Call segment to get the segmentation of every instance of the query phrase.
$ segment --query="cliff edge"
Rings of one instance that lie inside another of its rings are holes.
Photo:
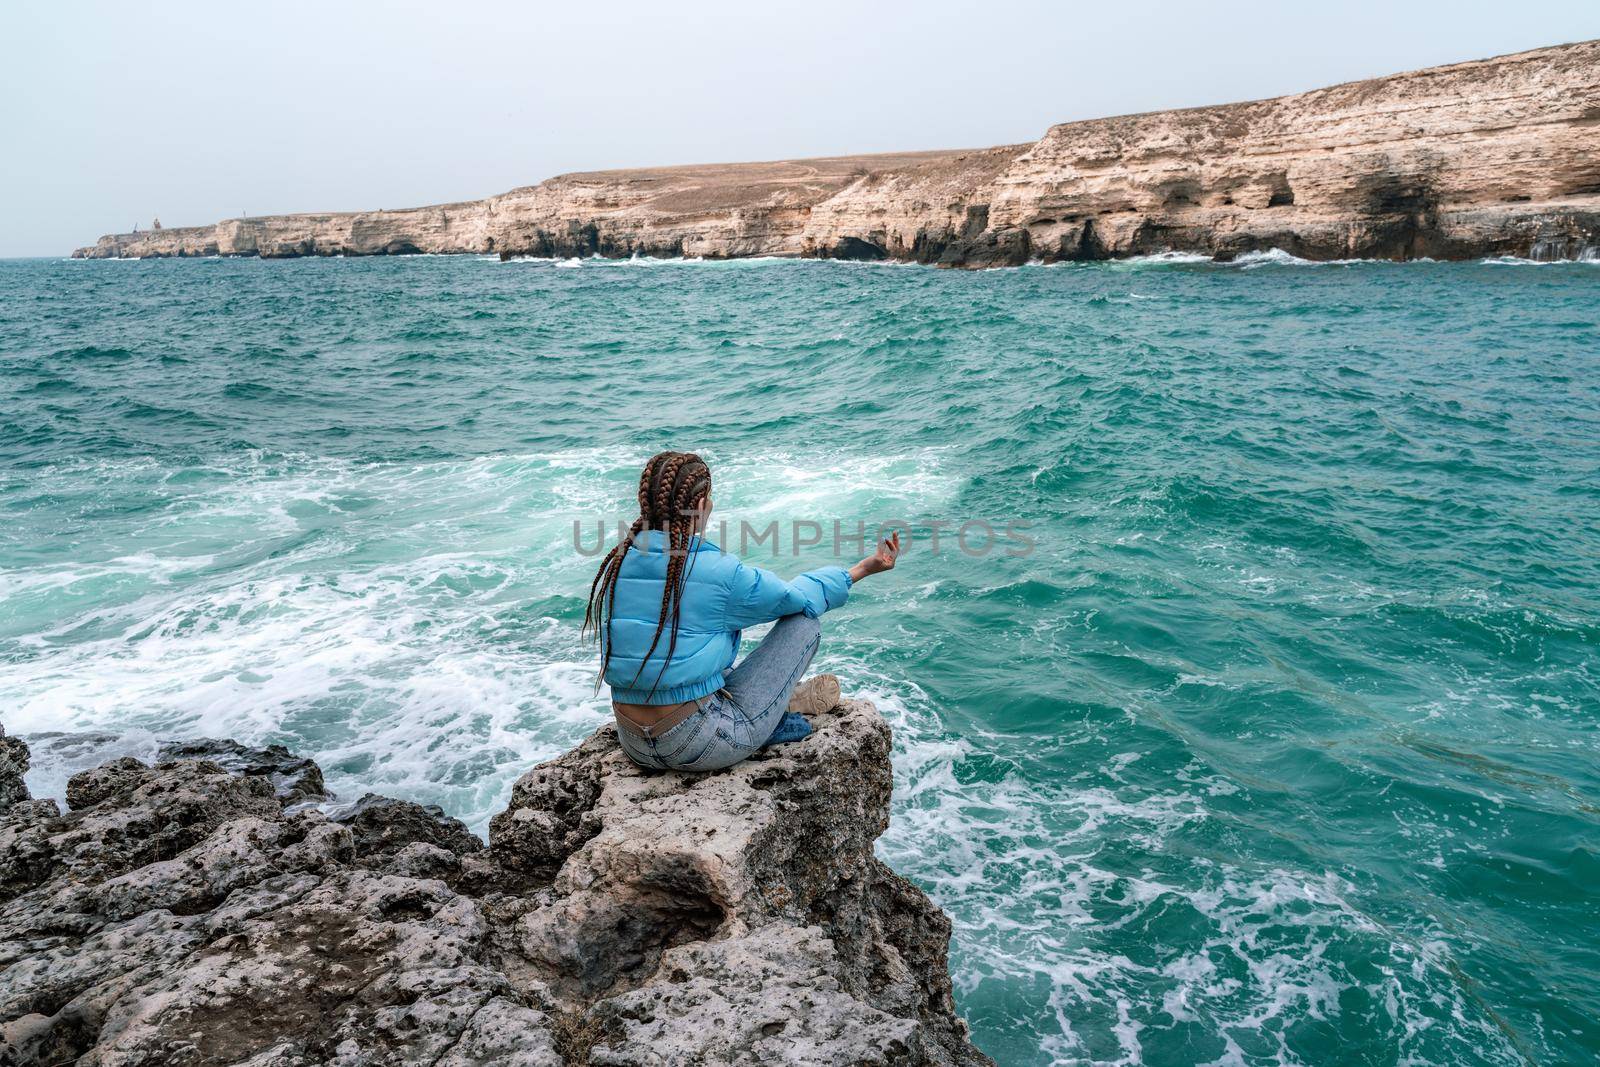
[[[1309,259],[1522,256],[1543,260],[1600,257],[1600,40],[1386,76],[1268,100],[1100,119],[1054,126],[1038,142],[997,148],[568,174],[483,200],[398,211],[289,215],[227,220],[214,225],[107,236],[72,255],[89,258],[233,255],[272,257],[484,252],[514,256],[818,257],[907,260],[960,268],[1110,258],[1174,250],[1226,258],[1276,247]]]
[[[940,909],[871,854],[886,823],[890,790],[889,729],[870,704],[848,701],[820,717],[816,733],[727,771],[699,777],[640,771],[619,752],[612,726],[517,781],[509,808],[494,818],[487,847],[439,810],[370,795],[341,809],[310,805],[322,788],[315,766],[282,750],[249,750],[221,741],[167,749],[153,767],[126,757],[72,777],[65,812],[20,788],[28,754],[14,737],[0,745],[0,792],[13,800],[0,821],[0,1063],[307,1065],[466,1065],[987,1064],[954,1011],[946,959],[950,926]]]

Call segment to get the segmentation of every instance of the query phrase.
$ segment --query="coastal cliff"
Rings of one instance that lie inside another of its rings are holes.
[[[821,257],[907,260],[962,268],[1110,258],[1173,250],[1226,258],[1276,247],[1309,259],[1515,256],[1560,260],[1600,256],[1600,40],[1371,79],[1268,100],[1061,124],[1034,143],[987,149],[569,174],[487,199],[408,210],[234,219],[208,226],[105,236],[74,257],[371,255],[417,253],[489,253],[513,256]]]
[[[328,807],[316,766],[281,749],[251,750],[222,741],[166,746],[153,766],[127,756],[71,778],[64,815],[53,800],[26,799],[27,747],[0,734],[0,868],[0,1063],[322,1065],[466,1065],[987,1064],[954,1011],[946,959],[950,922],[922,893],[873,857],[872,843],[886,825],[890,788],[889,729],[870,704],[848,701],[819,717],[814,735],[703,777],[640,771],[621,754],[611,726],[517,781],[508,808],[493,819],[487,847],[438,809],[370,795],[350,806]]]

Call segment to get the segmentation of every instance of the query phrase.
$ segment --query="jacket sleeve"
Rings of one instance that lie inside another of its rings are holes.
[[[739,563],[732,577],[726,617],[727,628],[737,630],[800,612],[814,619],[827,611],[841,606],[846,602],[852,582],[847,572],[839,566],[826,566],[800,575],[789,582],[768,570]]]

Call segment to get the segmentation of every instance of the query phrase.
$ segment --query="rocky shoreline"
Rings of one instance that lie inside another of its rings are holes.
[[[109,236],[72,254],[79,258],[366,255],[469,253],[517,256],[694,257],[718,259],[758,256],[889,259],[974,268],[1182,251],[1226,259],[1276,248],[1304,258],[1462,259],[1507,255],[1546,260],[1600,258],[1600,41],[1589,41],[1371,79],[1274,99],[1061,124],[1034,143],[987,149],[569,174],[487,199],[406,210],[289,215],[227,220],[214,225]]]
[[[848,700],[819,717],[815,734],[726,771],[701,777],[640,771],[621,754],[611,726],[517,781],[508,808],[493,819],[487,846],[438,809],[372,795],[330,808],[317,766],[278,747],[256,750],[217,740],[165,745],[153,765],[125,756],[71,777],[66,808],[26,796],[27,745],[0,732],[0,1064],[40,1064],[439,1065],[929,1064],[987,1065],[955,1011],[947,965],[950,921],[923,893],[873,857],[873,842],[886,826],[891,782],[888,727],[870,704]]]

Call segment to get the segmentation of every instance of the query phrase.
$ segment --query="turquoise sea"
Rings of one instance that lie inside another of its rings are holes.
[[[1222,266],[1179,258],[978,272],[820,262],[502,262],[471,257],[285,261],[0,262],[0,719],[11,733],[99,730],[118,735],[87,754],[41,746],[34,790],[56,795],[73,765],[186,734],[281,742],[320,761],[344,796],[370,789],[440,804],[481,831],[521,770],[570,746],[607,717],[578,628],[593,561],[574,549],[572,522],[626,518],[639,462],[661,447],[699,450],[713,465],[719,514],[736,523],[910,519],[918,538],[894,574],[866,582],[826,625],[821,665],[876,701],[895,729],[896,795],[881,853],[953,916],[958,999],[980,1045],[1002,1064],[1583,1064],[1600,1054],[1600,265],[1308,263],[1271,255]],[[928,545],[934,522],[1029,523],[1032,552],[973,554]],[[834,559],[830,542],[792,555],[787,533],[772,567],[790,572]]]

